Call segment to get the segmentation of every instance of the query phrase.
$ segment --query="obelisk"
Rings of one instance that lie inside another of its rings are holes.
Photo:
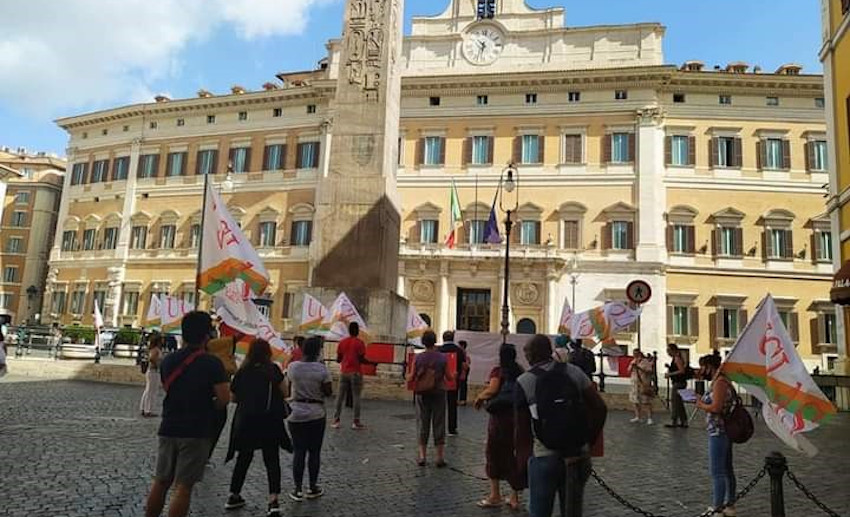
[[[312,250],[312,294],[320,287],[320,299],[327,304],[335,292],[345,291],[360,310],[372,330],[386,336],[404,336],[405,302],[397,296],[400,211],[396,187],[401,92],[400,56],[402,48],[403,0],[347,0],[335,98],[330,110],[329,132],[330,149],[328,166],[317,187],[314,249]],[[399,316],[394,313],[404,309],[404,315]]]

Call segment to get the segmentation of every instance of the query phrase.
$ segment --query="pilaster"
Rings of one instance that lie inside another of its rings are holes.
[[[636,260],[640,262],[649,262],[664,263],[667,259],[665,228],[666,192],[664,185],[664,146],[663,113],[659,107],[651,106],[638,111],[637,124],[637,155],[635,160],[637,180],[636,203],[638,208]]]

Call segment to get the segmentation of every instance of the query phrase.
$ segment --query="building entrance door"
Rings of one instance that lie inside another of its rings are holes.
[[[457,294],[457,316],[456,329],[461,330],[483,332],[490,332],[491,291],[488,289],[465,289],[459,288]]]

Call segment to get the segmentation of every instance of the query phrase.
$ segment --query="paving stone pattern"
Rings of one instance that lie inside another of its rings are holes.
[[[143,516],[143,505],[153,469],[157,421],[136,416],[141,388],[69,381],[17,382],[7,378],[0,382],[0,475],[3,490],[0,515],[12,517],[69,516]],[[486,494],[483,451],[486,413],[460,407],[460,437],[450,438],[447,453],[450,469],[420,468],[415,465],[414,409],[411,403],[364,401],[364,419],[368,431],[329,430],[323,451],[321,481],[327,495],[319,500],[301,503],[282,500],[285,516],[453,516],[512,515],[509,510],[479,510],[474,503]],[[688,430],[668,430],[659,425],[650,428],[629,423],[630,414],[613,412],[606,428],[606,457],[595,461],[596,470],[616,489],[633,502],[662,516],[694,516],[707,509],[711,484],[707,473],[706,436],[699,420]],[[795,474],[839,514],[850,516],[850,448],[847,441],[850,416],[842,415],[812,437],[822,453],[810,460],[785,449],[760,425],[752,442],[736,449],[736,467],[741,487],[760,469],[765,455],[775,449],[785,453]],[[195,491],[192,516],[232,515],[236,517],[264,515],[267,486],[260,453],[256,454],[243,494],[249,506],[233,513],[223,511],[232,464],[222,465],[226,447],[224,438],[215,454],[215,465]],[[591,481],[587,490],[586,517],[631,515]],[[739,507],[740,516],[769,516],[769,485],[767,477]],[[818,510],[786,481],[785,490],[789,516],[818,516]],[[291,489],[291,457],[283,452],[284,490]]]

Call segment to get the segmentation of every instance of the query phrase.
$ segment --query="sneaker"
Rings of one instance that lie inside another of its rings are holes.
[[[353,424],[352,422],[351,429],[354,430],[365,430],[366,428],[367,427],[359,422],[354,422]]]
[[[225,505],[225,510],[231,510],[240,508],[246,506],[246,501],[238,494],[231,494],[228,498]]]
[[[295,490],[289,494],[290,499],[296,502],[302,502],[304,499],[304,495],[302,491],[300,490]]]
[[[311,488],[306,492],[305,497],[308,499],[316,499],[321,497],[324,495],[324,491],[321,487],[317,487]]]
[[[655,423],[654,422],[652,418],[650,418],[646,420],[646,425],[651,426]]]
[[[335,419],[337,420],[334,420],[331,426],[334,429],[339,429],[341,426],[340,420],[339,419]]]
[[[459,436],[457,431],[452,431],[454,432],[448,432],[448,436],[453,437]]]
[[[630,423],[638,423],[642,420],[638,417],[635,417],[630,420]]]
[[[726,508],[725,508],[722,513],[725,517],[737,517],[737,513],[735,508],[734,506],[730,506]]]
[[[278,517],[281,515],[279,506],[279,502],[276,500],[268,504],[267,517]]]

